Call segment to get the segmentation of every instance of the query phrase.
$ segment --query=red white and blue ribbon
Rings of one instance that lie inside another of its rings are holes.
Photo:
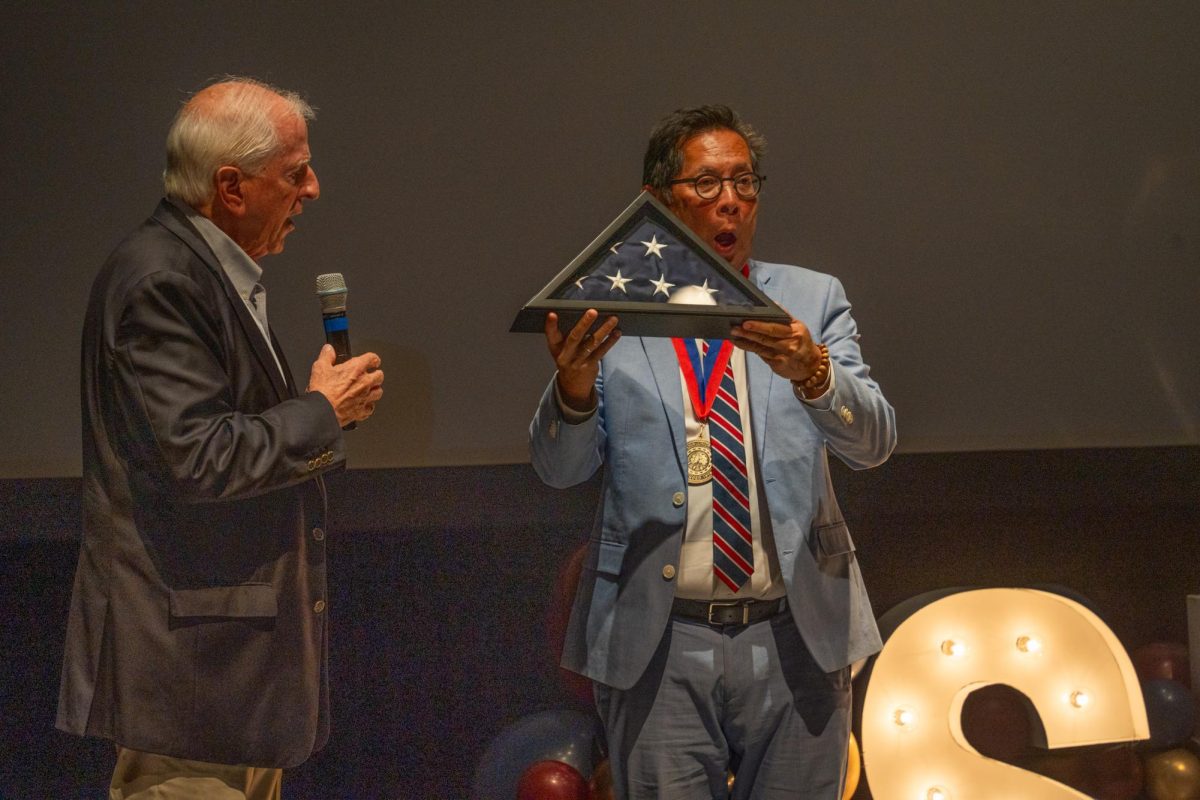
[[[720,376],[724,374],[733,350],[733,342],[726,340],[710,340],[707,344],[706,351],[702,355],[695,339],[672,339],[697,422],[706,422],[721,382]]]

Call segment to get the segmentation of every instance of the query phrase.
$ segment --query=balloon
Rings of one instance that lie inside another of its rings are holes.
[[[851,733],[849,739],[848,766],[842,800],[850,800],[857,789],[861,775],[861,758],[859,748],[855,736]]]
[[[1144,774],[1142,762],[1134,750],[1129,745],[1120,745],[1088,755],[1088,764],[1093,777],[1090,793],[1097,800],[1134,800],[1144,785]]]
[[[588,785],[588,800],[614,800],[614,794],[610,761],[606,759],[597,764]]]
[[[1091,775],[1086,755],[1076,750],[1068,749],[1060,751],[1040,751],[1033,755],[1022,757],[1017,765],[1028,771],[1037,773],[1082,792],[1089,791]]]
[[[547,613],[546,626],[549,652],[557,665],[561,657],[567,627],[588,547],[586,540],[574,550],[561,567],[552,590],[551,598]],[[594,699],[591,680],[569,670],[559,667],[559,674],[562,685],[572,697],[589,709],[594,705]]]
[[[542,760],[534,763],[523,772],[518,782],[515,800],[588,800],[588,786],[578,770],[565,763],[554,760]]]
[[[1131,659],[1140,680],[1144,682],[1158,679],[1176,681],[1189,688],[1191,683],[1188,649],[1185,645],[1174,642],[1154,642],[1135,649],[1131,655]]]
[[[968,742],[984,757],[1012,764],[1023,755],[1027,754],[1032,744],[1032,726],[1028,709],[1029,702],[1021,692],[1005,684],[993,684],[973,691],[965,700],[962,707],[961,724],[963,733]]]
[[[1185,749],[1175,749],[1148,756],[1145,761],[1146,789],[1147,793],[1152,800],[1200,800],[1200,759]]]
[[[591,777],[602,736],[599,721],[594,714],[570,710],[553,710],[531,714],[518,720],[500,732],[486,748],[476,768],[471,800],[513,800],[522,774],[533,764],[540,761],[559,761],[575,769],[585,781]]]
[[[1195,727],[1196,710],[1195,701],[1188,689],[1175,680],[1151,680],[1143,683],[1142,687],[1150,729],[1149,746],[1154,749],[1170,748],[1183,743],[1192,733]]]

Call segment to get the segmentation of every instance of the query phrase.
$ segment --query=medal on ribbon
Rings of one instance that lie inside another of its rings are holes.
[[[696,340],[673,338],[673,342],[695,417],[701,424],[701,437],[687,442],[688,485],[702,485],[712,480],[712,461],[710,440],[707,435],[707,419],[710,412],[733,348],[732,342],[727,340],[711,340],[705,354],[701,355]]]

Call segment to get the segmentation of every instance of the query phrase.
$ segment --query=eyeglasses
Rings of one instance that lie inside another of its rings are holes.
[[[721,178],[714,175],[704,175],[694,178],[670,180],[667,185],[686,184],[691,184],[696,194],[702,199],[714,199],[720,194],[725,182],[731,182],[738,197],[745,200],[753,199],[759,194],[766,176],[750,172],[745,172],[728,178]]]

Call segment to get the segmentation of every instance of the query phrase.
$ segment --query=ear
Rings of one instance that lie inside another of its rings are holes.
[[[666,195],[656,189],[649,184],[643,184],[643,191],[649,192],[661,203],[669,207],[672,205],[674,199],[673,194],[669,188]]]
[[[215,174],[215,191],[214,202],[227,209],[229,213],[235,216],[241,216],[245,211],[245,202],[242,170],[232,166],[221,166]]]

